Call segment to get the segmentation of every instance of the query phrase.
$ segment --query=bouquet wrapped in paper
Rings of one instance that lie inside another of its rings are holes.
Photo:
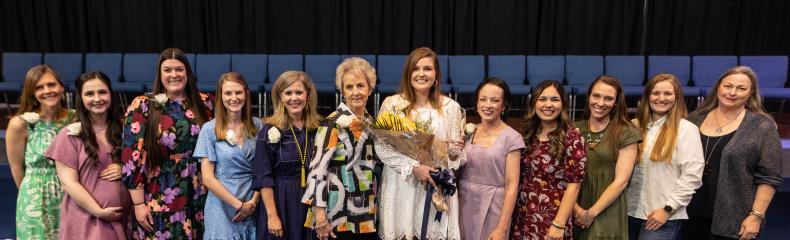
[[[447,157],[447,144],[435,137],[429,130],[430,122],[414,122],[406,116],[384,112],[377,117],[375,121],[367,125],[367,130],[371,133],[373,137],[390,146],[399,153],[416,160],[425,165],[439,167],[447,167],[444,161]]]

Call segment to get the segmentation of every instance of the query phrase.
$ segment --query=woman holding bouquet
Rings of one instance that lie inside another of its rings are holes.
[[[435,185],[429,173],[438,171],[438,166],[427,162],[427,159],[413,159],[397,152],[388,144],[377,142],[375,151],[384,164],[382,176],[382,188],[380,194],[380,208],[379,235],[381,239],[406,239],[419,238],[423,229],[424,205],[428,184]],[[437,54],[429,48],[422,47],[414,50],[407,59],[401,80],[400,93],[386,98],[382,105],[380,113],[388,113],[407,117],[414,122],[427,127],[430,133],[441,139],[447,140],[446,136],[456,133],[460,136],[462,124],[455,124],[463,118],[459,104],[441,93],[441,72]],[[436,207],[431,207],[428,214],[430,222],[426,223],[427,229],[424,239],[460,239],[458,216],[458,195],[444,196],[448,209],[436,218]],[[441,160],[439,165],[451,171],[459,168],[465,161],[462,139],[449,139],[451,143],[450,150],[450,159]]]
[[[320,239],[336,238],[341,239],[378,239],[376,235],[376,203],[377,181],[374,171],[377,162],[373,154],[373,140],[364,129],[363,123],[373,120],[366,110],[367,99],[376,85],[376,72],[367,61],[357,57],[345,59],[336,69],[336,87],[342,93],[344,100],[335,111],[327,117],[318,128],[315,139],[315,155],[309,166],[309,172],[305,191],[302,202],[311,206],[307,218],[306,226],[314,228]]]
[[[586,156],[583,140],[579,131],[572,127],[568,121],[568,101],[562,84],[553,80],[542,81],[533,91],[530,103],[530,109],[525,118],[523,132],[526,147],[521,166],[521,181],[513,219],[511,239],[572,239],[571,215],[579,190],[579,185],[584,175]]]

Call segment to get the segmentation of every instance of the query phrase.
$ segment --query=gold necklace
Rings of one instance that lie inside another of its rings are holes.
[[[302,151],[302,149],[295,134],[294,128],[293,125],[290,125],[290,129],[295,142],[297,146],[297,152],[298,152],[301,164],[301,187],[305,187],[306,185],[306,177],[305,164],[309,147],[308,137],[309,133],[305,130],[305,146],[306,144],[304,151]]]

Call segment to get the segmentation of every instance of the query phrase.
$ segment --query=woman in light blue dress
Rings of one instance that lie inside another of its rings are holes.
[[[194,157],[201,158],[202,177],[205,185],[209,191],[204,210],[205,214],[205,228],[204,239],[255,239],[256,226],[254,214],[259,197],[259,193],[251,190],[252,174],[252,162],[254,157],[257,134],[262,125],[260,119],[251,116],[250,96],[248,87],[242,75],[233,71],[220,76],[216,93],[222,100],[215,103],[215,119],[204,124],[201,130],[195,150]]]

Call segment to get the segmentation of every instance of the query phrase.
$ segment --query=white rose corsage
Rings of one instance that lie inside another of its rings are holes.
[[[268,139],[270,143],[278,143],[281,137],[280,131],[275,127],[271,127],[268,131]]]
[[[66,126],[67,132],[68,130],[68,135],[73,136],[77,136],[80,134],[81,130],[81,123],[79,122],[75,122]]]
[[[467,135],[471,135],[475,131],[476,127],[477,126],[473,123],[467,123],[465,126],[465,131]]]
[[[348,128],[351,123],[352,123],[352,119],[350,116],[346,115],[342,115],[338,117],[336,121],[337,125],[341,128]]]
[[[154,96],[155,101],[160,104],[164,104],[167,103],[168,99],[167,95],[163,93],[161,93]]]
[[[40,120],[40,116],[38,113],[32,112],[26,112],[19,116],[22,118],[22,119],[31,124],[33,124]]]
[[[232,146],[235,145],[237,141],[237,137],[236,133],[232,129],[228,129],[226,132],[225,137],[226,141]]]

